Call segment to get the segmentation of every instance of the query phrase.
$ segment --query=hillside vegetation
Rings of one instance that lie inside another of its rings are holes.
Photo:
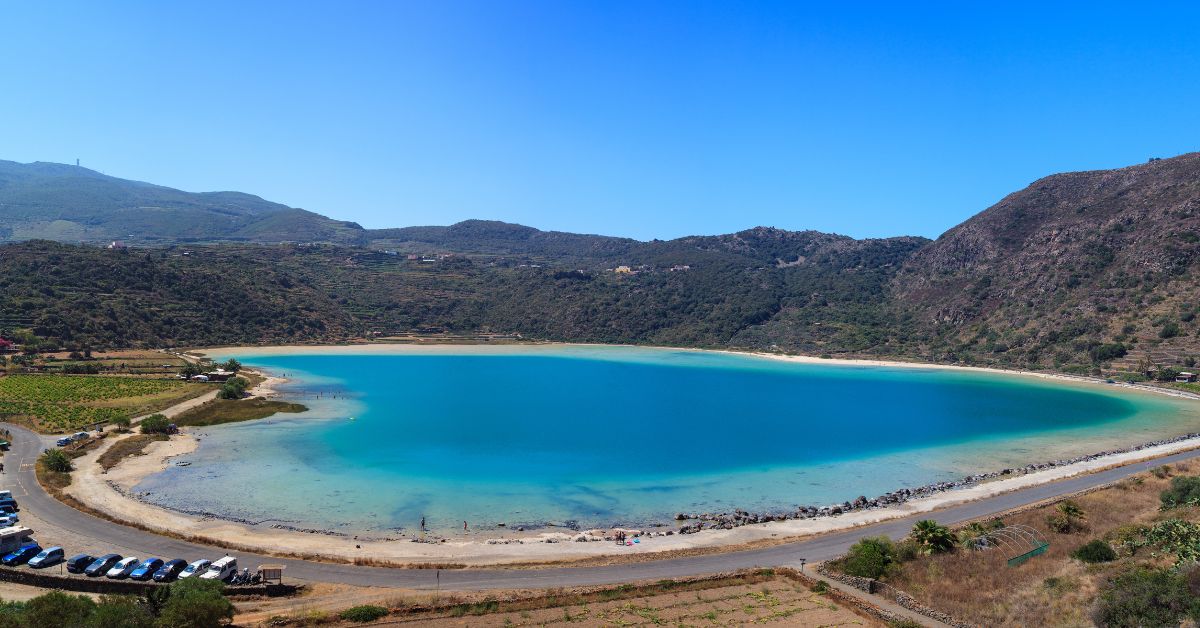
[[[761,227],[733,234],[646,242],[602,236],[549,232],[495,221],[468,221],[450,226],[371,230],[333,221],[313,227],[312,216],[245,195],[218,195],[246,225],[229,233],[290,233],[300,244],[210,242],[118,250],[31,240],[0,247],[0,332],[26,328],[63,345],[104,347],[331,341],[421,333],[501,333],[533,339],[739,348],[847,356],[876,356],[1063,370],[1143,372],[1151,364],[1187,368],[1200,358],[1200,292],[1196,280],[1200,243],[1200,153],[1116,170],[1053,175],[1015,193],[933,241],[914,237],[862,240],[810,231],[797,232]],[[49,200],[54,179],[25,179],[26,199],[38,198],[40,216],[80,217]],[[18,163],[77,179],[95,176],[100,185],[134,185],[66,166]],[[166,200],[197,196],[138,183]],[[11,204],[14,184],[0,186],[0,202]],[[100,203],[98,216],[123,213]],[[148,218],[140,223],[150,234],[158,223]]]

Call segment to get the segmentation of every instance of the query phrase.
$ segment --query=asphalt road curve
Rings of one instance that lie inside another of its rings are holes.
[[[445,570],[368,567],[279,558],[236,552],[241,564],[252,567],[265,562],[286,564],[285,578],[357,585],[453,590],[536,588],[608,584],[638,580],[654,580],[698,575],[755,567],[796,566],[802,558],[810,562],[831,559],[845,552],[850,545],[862,537],[884,535],[899,539],[908,533],[916,519],[931,518],[947,526],[992,515],[1040,501],[1111,483],[1155,466],[1200,456],[1200,451],[1189,451],[1032,487],[926,513],[767,548],[661,560],[622,565],[525,569],[483,568]],[[23,511],[28,510],[43,520],[104,543],[136,548],[144,555],[167,556],[221,556],[226,550],[173,539],[103,520],[64,505],[46,493],[37,482],[32,465],[45,446],[46,439],[20,427],[4,424],[12,433],[12,449],[5,457],[5,488],[13,488]]]

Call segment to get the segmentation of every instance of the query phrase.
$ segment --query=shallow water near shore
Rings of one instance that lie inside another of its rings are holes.
[[[396,353],[284,353],[247,349],[225,353],[290,380],[282,389],[311,407],[307,413],[202,429],[200,449],[180,459],[192,462],[145,478],[135,489],[153,503],[189,512],[209,512],[244,520],[357,533],[417,530],[422,517],[435,531],[461,530],[463,520],[475,528],[576,522],[582,526],[667,522],[675,512],[783,511],[801,504],[823,505],[998,469],[1135,444],[1198,430],[1200,402],[1105,387],[972,371],[799,363],[725,353],[620,347],[534,346],[491,350],[398,348]]]

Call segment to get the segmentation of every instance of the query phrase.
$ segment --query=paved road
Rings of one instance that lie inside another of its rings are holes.
[[[931,518],[948,525],[992,515],[1014,508],[1110,483],[1154,466],[1200,456],[1200,451],[1191,451],[1046,484],[939,510],[769,548],[612,566],[529,569],[484,568],[440,571],[440,581],[435,570],[359,567],[237,553],[243,566],[253,567],[266,562],[286,564],[285,576],[294,579],[361,585],[453,590],[533,588],[605,584],[638,580],[653,580],[735,570],[744,568],[796,565],[803,558],[810,562],[831,559],[845,552],[852,543],[865,536],[885,535],[899,539],[907,533],[918,518]],[[222,556],[223,550],[164,537],[100,519],[68,507],[47,494],[36,481],[33,464],[45,444],[44,438],[18,426],[4,425],[12,431],[13,448],[5,457],[4,488],[12,488],[23,510],[57,526],[114,547],[136,548],[140,556],[184,557],[189,559]],[[43,542],[54,542],[54,538],[42,538]]]

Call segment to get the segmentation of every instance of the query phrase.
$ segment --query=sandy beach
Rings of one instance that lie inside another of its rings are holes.
[[[195,451],[200,437],[195,430],[185,429],[183,434],[147,447],[144,455],[127,459],[106,474],[94,463],[104,447],[78,460],[74,481],[66,491],[76,499],[117,519],[178,535],[202,538],[270,552],[343,558],[362,557],[399,564],[452,563],[471,565],[548,561],[628,555],[700,548],[734,547],[750,543],[791,539],[912,515],[1122,464],[1200,448],[1200,438],[1190,438],[995,480],[946,491],[881,508],[857,510],[836,516],[780,521],[666,536],[673,527],[647,529],[634,546],[620,546],[601,540],[614,530],[577,531],[554,529],[524,533],[492,530],[452,533],[442,537],[416,537],[400,534],[390,537],[358,537],[275,528],[270,523],[252,524],[174,512],[139,500],[131,491],[143,478],[166,468],[174,457]],[[353,345],[326,347],[276,347],[265,349],[273,354],[303,353],[423,353],[464,350],[463,346]],[[836,360],[766,354],[750,354],[758,357],[811,363],[923,368],[971,368],[899,362]],[[1033,376],[1113,388],[1102,382],[1062,375],[1012,372],[995,369],[971,369],[1008,374]],[[253,390],[254,395],[277,395],[281,378],[270,377]],[[469,350],[489,353],[515,350],[511,344]],[[1133,392],[1175,393],[1149,387],[1121,387]],[[206,356],[221,357],[238,349],[205,351]],[[1175,396],[1196,397],[1186,393]]]

